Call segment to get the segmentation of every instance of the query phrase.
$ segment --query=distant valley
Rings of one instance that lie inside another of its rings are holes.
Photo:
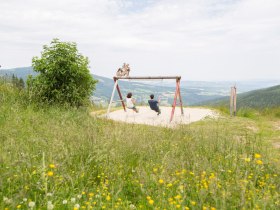
[[[230,87],[236,84],[238,93],[241,93],[257,89],[269,87],[280,84],[280,80],[247,81],[218,81],[214,82],[196,81],[186,81],[182,77],[181,86],[181,92],[184,105],[192,105],[203,104],[215,101],[229,95]],[[152,93],[161,98],[163,104],[167,105],[172,103],[175,89],[175,82],[165,81],[145,81],[141,82],[129,81],[120,81],[119,85],[124,96],[129,92],[132,92],[138,103],[146,103],[150,94]],[[99,104],[106,107],[111,96],[114,83],[112,79],[96,75],[92,76],[99,81],[96,86],[96,88],[91,99],[95,104]],[[36,75],[36,74],[31,67],[21,67],[23,68],[5,69],[0,69],[0,75],[14,75],[25,80],[25,82],[29,74]],[[116,92],[114,100],[119,100]],[[117,105],[120,103],[114,103]]]

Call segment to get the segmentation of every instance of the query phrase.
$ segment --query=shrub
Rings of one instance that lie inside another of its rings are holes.
[[[43,50],[41,54],[41,58],[35,56],[32,60],[32,65],[35,71],[40,74],[34,78],[30,76],[27,81],[30,98],[35,101],[51,103],[66,104],[73,106],[79,106],[85,103],[95,88],[96,81],[92,77],[89,70],[89,62],[87,57],[85,57],[78,52],[76,43],[72,42],[61,42],[57,39],[53,39],[50,46],[44,45]]]

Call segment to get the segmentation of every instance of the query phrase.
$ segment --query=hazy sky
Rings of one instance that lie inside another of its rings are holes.
[[[0,65],[4,68],[30,66],[32,57],[40,54],[43,44],[49,44],[53,38],[58,38],[62,41],[73,41],[77,43],[79,51],[89,58],[92,73],[111,77],[124,61],[131,65],[131,75],[182,75],[184,80],[229,80],[252,79],[280,79],[280,0],[0,0]]]

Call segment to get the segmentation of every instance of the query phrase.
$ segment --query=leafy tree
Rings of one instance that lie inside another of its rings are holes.
[[[89,69],[89,62],[87,57],[85,57],[78,52],[76,43],[72,42],[62,42],[57,39],[53,39],[50,44],[50,46],[44,45],[43,50],[41,54],[41,58],[37,57],[33,57],[32,64],[34,71],[40,73],[34,79],[31,75],[27,80],[28,89],[31,99],[43,102],[64,104],[68,104],[72,106],[79,106],[85,103],[85,102],[95,89],[95,85],[97,81],[92,78]]]

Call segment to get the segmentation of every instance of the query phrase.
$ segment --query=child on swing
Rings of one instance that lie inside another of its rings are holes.
[[[127,95],[126,102],[127,108],[130,109],[131,109],[137,113],[140,111],[137,109],[135,103],[136,105],[136,101],[133,97],[132,99],[132,94],[130,91]]]
[[[161,110],[160,110],[158,105],[160,101],[160,97],[158,100],[154,100],[154,94],[151,94],[150,96],[150,100],[148,100],[148,102],[150,106],[150,108],[156,112],[157,112],[157,115],[160,115],[161,114]]]

